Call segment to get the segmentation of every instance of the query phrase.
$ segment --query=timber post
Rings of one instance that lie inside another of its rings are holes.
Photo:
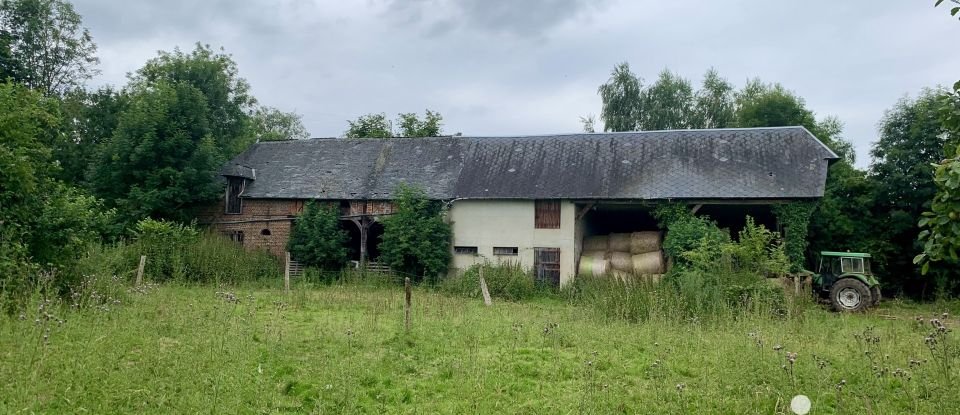
[[[487,285],[483,276],[483,267],[480,267],[479,272],[479,278],[480,286],[483,297],[484,303],[487,307],[492,305],[492,301]]]
[[[143,284],[143,276],[145,268],[146,259],[146,255],[141,255],[140,258],[136,276],[135,285],[139,287]]]
[[[410,329],[411,309],[411,298],[412,290],[411,281],[409,277],[405,277],[405,305],[404,309],[405,319],[405,329],[408,333]]]
[[[284,280],[284,288],[286,293],[289,294],[290,290],[290,277],[291,259],[291,255],[289,251],[286,251],[285,254]]]

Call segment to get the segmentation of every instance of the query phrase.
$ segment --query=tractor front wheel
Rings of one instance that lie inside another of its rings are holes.
[[[874,302],[869,287],[859,280],[852,278],[845,278],[838,281],[831,287],[830,294],[830,299],[833,309],[840,312],[855,312],[864,310]]]

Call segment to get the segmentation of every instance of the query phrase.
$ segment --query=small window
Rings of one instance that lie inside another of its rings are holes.
[[[265,236],[269,236],[272,234],[270,230],[271,229],[262,229],[260,233],[261,235]]]
[[[493,255],[510,256],[518,256],[518,247],[493,247]]]
[[[537,200],[535,203],[535,229],[560,229],[560,202],[557,200]]]
[[[863,258],[841,258],[841,268],[842,272],[847,273],[853,272],[854,273],[864,273]]]
[[[230,177],[228,185],[226,190],[225,211],[228,214],[238,214],[242,213],[242,202],[240,196],[242,194],[244,187],[244,179],[237,177]]]
[[[229,237],[231,241],[238,243],[243,246],[244,240],[244,232],[242,231],[232,231],[228,232],[228,237]]]
[[[558,287],[560,283],[560,248],[534,248],[534,262],[535,278],[537,283]]]
[[[454,246],[454,254],[469,255],[478,255],[478,248],[475,246]]]

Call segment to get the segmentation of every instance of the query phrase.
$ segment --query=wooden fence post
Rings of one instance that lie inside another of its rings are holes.
[[[284,281],[284,288],[286,293],[289,294],[290,290],[290,275],[291,259],[291,255],[288,250],[285,254],[285,258]]]
[[[492,305],[492,300],[487,286],[484,279],[483,274],[483,269],[484,268],[480,267],[479,272],[480,287],[482,292],[484,303],[487,307]]]
[[[411,281],[409,277],[405,277],[405,330],[409,331],[410,327],[411,307],[411,291],[412,293]]]
[[[143,282],[143,276],[145,268],[146,255],[140,255],[139,265],[137,271],[135,283],[136,286],[141,286]]]

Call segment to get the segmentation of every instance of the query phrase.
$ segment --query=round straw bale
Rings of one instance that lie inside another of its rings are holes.
[[[589,257],[597,259],[609,259],[608,256],[608,252],[603,250],[598,250],[600,251],[586,251],[582,252],[581,257]]]
[[[608,260],[601,257],[581,256],[578,272],[580,275],[591,276],[599,276],[608,272],[609,268],[609,260]]]
[[[660,232],[654,231],[645,231],[643,232],[635,232],[630,235],[630,252],[633,254],[640,254],[657,251],[661,249],[661,236]]]
[[[609,235],[609,249],[613,251],[630,252],[631,235],[626,233],[614,233]]]
[[[634,266],[631,256],[630,252],[610,252],[610,263],[613,268],[621,271],[630,272],[633,270]]]
[[[608,236],[604,235],[597,236],[591,236],[584,238],[583,245],[583,251],[604,251],[608,250],[609,246],[609,240]]]
[[[664,272],[664,263],[663,256],[661,251],[657,251],[634,255],[631,258],[634,271],[639,274],[660,274]]]

